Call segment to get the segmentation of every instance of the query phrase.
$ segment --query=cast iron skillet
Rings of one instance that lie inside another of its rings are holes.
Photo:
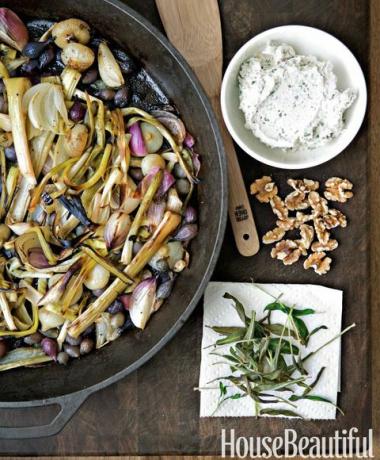
[[[210,278],[219,253],[226,223],[227,196],[226,165],[221,137],[213,114],[207,99],[196,78],[184,60],[160,32],[138,14],[117,0],[3,0],[1,5],[11,8],[21,15],[33,17],[60,19],[75,17],[83,18],[107,37],[130,50],[143,64],[178,108],[190,132],[196,135],[197,149],[202,155],[202,165],[201,176],[203,180],[199,187],[200,217],[200,233],[191,245],[192,260],[191,267],[179,277],[171,296],[158,313],[154,315],[143,333],[137,331],[125,334],[112,344],[79,360],[73,360],[67,368],[53,365],[35,369],[19,369],[0,374],[0,408],[21,408],[57,404],[62,408],[51,424],[29,427],[0,427],[0,438],[28,438],[54,435],[60,431],[90,394],[117,381],[138,368],[156,353],[178,332],[197,304]]]

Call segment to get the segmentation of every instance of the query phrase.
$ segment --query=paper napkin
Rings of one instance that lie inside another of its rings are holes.
[[[266,284],[211,282],[205,292],[204,303],[203,331],[200,376],[200,417],[217,416],[256,416],[255,407],[252,400],[247,397],[235,400],[226,400],[216,412],[219,395],[218,383],[207,383],[219,377],[230,374],[229,365],[214,364],[221,361],[220,357],[210,354],[214,348],[209,348],[220,336],[207,326],[241,326],[242,324],[229,299],[223,299],[224,292],[228,292],[241,301],[245,308],[248,317],[254,306],[258,320],[264,316],[263,312],[266,305],[282,294],[281,299],[286,305],[301,308],[309,307],[314,309],[317,313],[302,318],[310,331],[320,325],[326,325],[328,329],[320,331],[310,338],[307,350],[313,351],[341,332],[342,303],[342,291],[316,285],[282,284]],[[313,381],[321,367],[326,367],[318,383],[311,393],[324,397],[336,404],[338,391],[340,391],[340,339],[337,339],[323,349],[316,355],[306,361],[305,366],[310,376],[308,383]],[[303,400],[295,403],[298,407],[293,410],[307,419],[334,419],[336,415],[336,409],[333,405],[321,402]],[[284,323],[284,314],[280,312],[272,312],[272,322]],[[265,408],[292,409],[289,405],[281,404],[265,404]],[[236,393],[236,389],[228,389],[226,395]],[[305,350],[301,347],[302,356],[306,354]],[[222,352],[224,347],[218,347],[218,352]],[[301,393],[301,389],[296,389],[297,394]],[[226,351],[230,346],[225,346]]]

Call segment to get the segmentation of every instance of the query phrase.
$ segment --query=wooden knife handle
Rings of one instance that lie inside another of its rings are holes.
[[[260,245],[259,239],[248,196],[235,149],[232,139],[225,125],[221,111],[219,98],[212,98],[211,101],[220,126],[227,159],[229,186],[229,215],[237,247],[240,253],[244,256],[253,256],[259,251]]]

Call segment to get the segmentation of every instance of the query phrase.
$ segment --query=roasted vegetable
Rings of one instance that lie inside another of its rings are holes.
[[[36,184],[36,179],[31,159],[26,131],[26,117],[22,107],[22,99],[24,95],[30,87],[30,81],[25,78],[6,78],[4,81],[7,93],[9,108],[9,113],[12,129],[12,133],[15,145],[17,160],[21,173],[29,184]]]
[[[98,57],[99,74],[103,81],[108,87],[113,88],[118,88],[124,84],[124,79],[120,67],[108,46],[105,42],[99,44]]]
[[[0,370],[52,361],[66,365],[70,359],[75,359],[118,338],[123,332],[135,327],[144,329],[150,317],[170,294],[177,274],[189,265],[188,242],[197,233],[197,214],[193,207],[187,207],[200,166],[191,140],[185,142],[186,129],[178,116],[162,110],[150,112],[128,105],[141,99],[150,80],[150,76],[133,76],[139,67],[128,54],[93,34],[88,24],[78,19],[72,18],[53,24],[38,38],[34,29],[30,42],[22,21],[8,9],[0,8],[0,61],[0,121]],[[150,92],[145,100],[152,101]]]
[[[165,215],[163,220],[160,225],[150,239],[144,245],[124,271],[129,278],[135,278],[141,271],[154,254],[157,252],[166,239],[178,226],[181,220],[180,216],[168,211]],[[86,328],[92,324],[101,313],[105,311],[108,307],[116,298],[120,294],[125,290],[126,285],[121,280],[115,280],[99,298],[83,313],[73,322],[69,329],[69,333],[74,337],[78,337]]]
[[[11,10],[7,8],[0,8],[0,40],[5,43],[18,50],[18,51],[22,51],[24,47],[28,41],[29,34],[27,29],[24,24],[18,16]]]

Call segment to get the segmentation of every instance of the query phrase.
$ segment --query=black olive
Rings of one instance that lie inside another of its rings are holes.
[[[13,162],[17,161],[17,158],[15,149],[13,145],[9,147],[6,147],[4,151],[5,153],[6,158],[10,161]]]
[[[54,59],[55,57],[55,53],[52,47],[50,47],[44,51],[40,56],[38,61],[39,63],[39,68],[42,69],[49,65]]]
[[[88,337],[84,339],[83,340],[80,345],[80,354],[83,355],[90,353],[93,349],[95,345],[94,340],[92,340],[92,339]]]
[[[0,358],[2,358],[7,354],[8,350],[8,346],[6,341],[4,340],[0,340]]]
[[[39,63],[37,59],[32,59],[22,65],[21,67],[21,71],[26,74],[31,74],[37,70],[39,66]]]
[[[87,71],[82,78],[81,82],[86,85],[91,84],[93,84],[98,78],[98,73],[97,69],[94,68]]]
[[[122,86],[116,93],[114,98],[114,102],[116,106],[121,108],[126,107],[127,107],[129,100],[129,90],[127,86]]]
[[[136,181],[141,181],[143,177],[142,170],[139,168],[131,168],[129,171],[130,176]]]
[[[0,113],[7,113],[8,111],[8,104],[4,96],[0,95]]]
[[[77,123],[84,119],[86,113],[86,109],[82,104],[80,101],[76,101],[71,108],[69,113],[70,119]]]
[[[25,45],[25,46],[22,51],[22,54],[26,57],[33,59],[38,58],[45,49],[48,46],[49,42],[30,42]]]
[[[65,342],[72,346],[78,346],[81,342],[81,337],[75,338],[67,334]]]
[[[111,89],[107,88],[105,89],[103,89],[98,92],[97,91],[97,96],[104,101],[110,101],[114,99],[115,95],[115,91]]]
[[[160,299],[167,299],[170,295],[172,291],[173,285],[174,280],[168,280],[160,285],[157,290],[156,295],[157,298]]]
[[[111,314],[113,315],[120,312],[124,312],[124,307],[123,303],[119,300],[117,299],[108,307],[107,311]]]
[[[37,330],[37,332],[24,338],[24,341],[26,345],[39,345],[43,338],[43,335],[39,332]]]

